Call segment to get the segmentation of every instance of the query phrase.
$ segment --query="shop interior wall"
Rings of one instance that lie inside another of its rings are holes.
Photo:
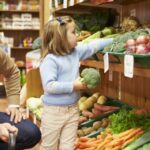
[[[136,13],[136,15],[142,24],[145,23],[146,23],[150,22],[150,0],[143,0],[137,3],[127,5],[123,5],[122,9],[122,13],[123,17],[125,16],[129,16],[131,11],[135,9]]]

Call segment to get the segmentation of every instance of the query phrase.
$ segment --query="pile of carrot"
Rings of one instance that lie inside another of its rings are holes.
[[[117,135],[113,135],[110,130],[106,130],[99,135],[98,134],[97,138],[92,138],[82,137],[78,139],[75,146],[75,150],[121,150],[128,144],[137,138],[145,132],[140,128],[133,128],[131,129],[130,129]]]

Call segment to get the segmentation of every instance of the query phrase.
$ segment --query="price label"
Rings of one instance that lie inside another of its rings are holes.
[[[84,2],[84,0],[79,0],[79,2]]]
[[[50,0],[49,6],[50,4],[50,11],[52,8],[52,0]]]
[[[67,8],[67,0],[63,0],[63,8]]]
[[[113,79],[113,73],[110,69],[109,71],[109,81],[112,81]]]
[[[70,0],[70,6],[73,6],[74,4],[74,0]]]
[[[58,0],[55,0],[55,8],[58,8]]]
[[[36,124],[37,124],[37,121],[35,113],[33,116],[33,123]]]
[[[26,111],[26,115],[28,119],[29,117],[29,108],[27,106]]]
[[[134,66],[134,57],[131,55],[125,55],[124,60],[124,74],[126,77],[133,78]]]
[[[104,60],[104,73],[106,73],[109,69],[109,57],[108,53],[106,53],[103,58]]]

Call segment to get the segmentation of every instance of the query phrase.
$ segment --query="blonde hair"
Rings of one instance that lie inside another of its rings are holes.
[[[74,20],[69,16],[64,16],[62,17],[58,17],[54,19],[49,21],[45,26],[43,34],[43,50],[42,57],[45,57],[48,53],[52,53],[56,55],[60,55],[63,56],[68,54],[71,53],[70,45],[67,38],[67,24],[70,23],[74,22]]]

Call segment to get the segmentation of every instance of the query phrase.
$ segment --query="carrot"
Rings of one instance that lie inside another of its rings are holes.
[[[142,130],[141,128],[137,128],[135,129],[125,137],[120,138],[125,141],[129,139],[135,135]]]
[[[142,131],[138,132],[135,136],[131,138],[126,141],[125,142],[122,146],[122,149],[124,147],[135,139],[137,138],[144,133],[143,129]]]
[[[111,139],[107,139],[105,140],[98,145],[97,149],[100,150],[101,150],[102,146],[103,148],[104,146],[112,141]]]
[[[89,147],[91,148],[86,148],[82,150],[95,150],[95,147]]]
[[[79,119],[79,123],[81,123],[87,121],[88,118],[84,116],[80,116]]]
[[[130,132],[134,131],[135,128],[132,128],[128,130],[121,133],[116,137],[121,138],[129,134],[130,134]]]
[[[113,141],[108,144],[108,146],[112,146],[112,147],[116,146],[121,145],[123,144],[123,140],[118,139],[114,139]]]
[[[91,143],[87,142],[79,142],[79,148],[87,148],[91,147]]]
[[[111,150],[121,150],[122,149],[122,145],[118,145],[118,146],[112,148]]]
[[[80,137],[79,140],[81,142],[86,142],[90,139],[88,137],[84,136],[85,137]]]

